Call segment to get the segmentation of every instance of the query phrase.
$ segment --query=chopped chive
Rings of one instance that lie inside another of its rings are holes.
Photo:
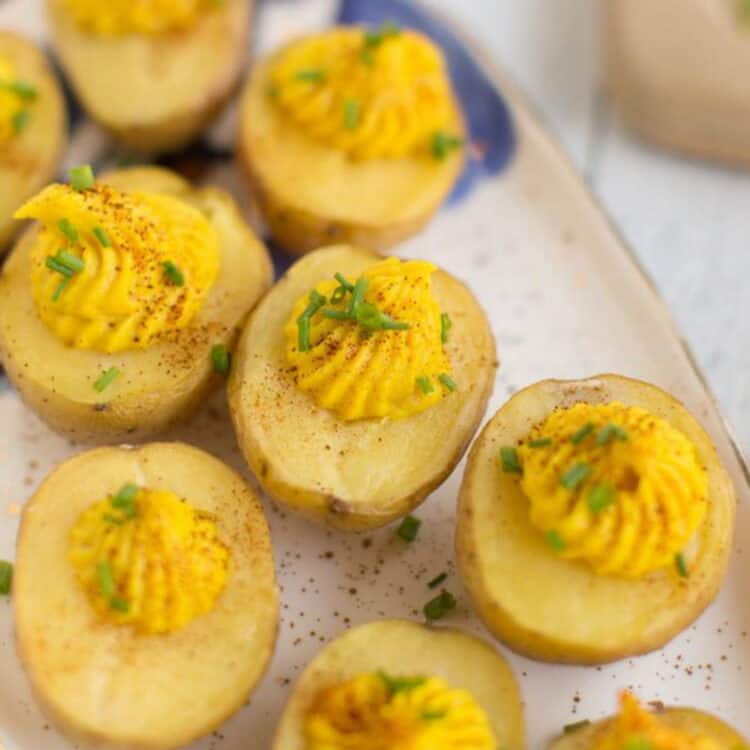
[[[441,339],[442,343],[447,343],[449,335],[450,330],[452,326],[452,321],[448,313],[441,313]]]
[[[344,119],[345,125],[348,130],[355,130],[359,124],[360,116],[360,106],[358,101],[353,99],[347,99],[344,104]]]
[[[442,131],[438,131],[433,135],[432,148],[432,153],[435,158],[441,161],[445,160],[451,152],[457,149],[463,145],[463,139],[450,135]]]
[[[119,597],[113,596],[110,600],[110,604],[111,608],[117,611],[124,613],[128,612],[129,606],[127,602]]]
[[[311,82],[321,82],[325,80],[325,72],[321,69],[303,69],[295,72],[295,78],[300,81]]]
[[[431,621],[440,619],[444,616],[456,606],[456,599],[449,591],[443,591],[441,594],[429,601],[424,606],[423,611],[427,619]]]
[[[343,301],[348,291],[342,286],[338,286],[334,291],[331,296],[331,300],[330,300],[332,304],[338,304]]]
[[[594,424],[590,422],[585,424],[579,429],[571,436],[571,442],[576,445],[580,444],[582,442],[594,431]]]
[[[577,463],[563,474],[560,481],[561,481],[562,486],[569,490],[573,490],[588,477],[591,472],[591,467],[584,463]]]
[[[587,726],[591,723],[589,719],[585,719],[580,721],[568,724],[563,727],[564,734],[569,734],[577,731]]]
[[[94,384],[94,388],[97,392],[101,393],[117,378],[120,373],[119,368],[112,366],[106,370]]]
[[[46,267],[55,272],[69,278],[75,274],[74,270],[65,264],[56,256],[48,256],[45,261]]]
[[[602,428],[597,437],[597,443],[600,447],[606,445],[612,438],[616,438],[621,441],[626,441],[628,438],[628,433],[621,427],[613,423],[609,423]]]
[[[360,277],[356,282],[352,291],[352,298],[350,302],[349,313],[350,317],[354,317],[359,306],[363,302],[369,283],[368,279],[364,277]]]
[[[451,392],[456,391],[458,387],[454,380],[446,373],[442,373],[438,376],[438,380]]]
[[[436,588],[444,582],[448,578],[448,574],[445,572],[443,572],[427,583],[428,588],[432,589]]]
[[[501,464],[504,472],[522,474],[523,470],[519,460],[516,448],[511,446],[502,446],[500,452]]]
[[[444,718],[447,714],[447,710],[426,710],[421,713],[421,718],[426,721],[438,720]]]
[[[94,173],[90,165],[83,165],[69,170],[69,175],[70,183],[74,190],[81,191],[87,190],[93,186],[95,181]]]
[[[172,261],[168,260],[162,263],[166,277],[174,286],[182,287],[185,282],[184,276],[181,270]]]
[[[530,441],[528,445],[532,448],[536,449],[548,446],[552,443],[552,439],[548,437],[544,437],[546,438],[541,438]]]
[[[115,593],[115,585],[110,563],[106,560],[102,560],[97,565],[97,574],[101,593],[108,597],[113,597]]]
[[[81,273],[85,268],[85,263],[83,259],[73,254],[66,250],[60,250],[55,259],[74,273]]]
[[[426,395],[430,393],[434,392],[434,387],[430,379],[426,376],[420,376],[415,380],[422,393]]]
[[[222,344],[217,344],[212,347],[211,356],[214,370],[218,373],[224,376],[228,375],[231,363],[231,356],[226,347]]]
[[[133,483],[127,483],[120,488],[120,490],[113,497],[111,502],[114,507],[122,508],[127,506],[132,505],[139,491],[139,487]]]
[[[550,530],[545,533],[545,539],[546,541],[552,549],[559,553],[565,550],[565,542],[556,530]]]
[[[8,89],[21,98],[28,101],[33,101],[38,97],[39,91],[35,86],[27,82],[20,80],[16,80],[7,86]]]
[[[51,298],[53,302],[57,302],[66,288],[70,281],[70,277],[66,277],[59,283],[54,292]]]
[[[11,123],[14,133],[17,135],[23,132],[29,124],[31,115],[28,110],[20,110],[15,113],[11,119]]]
[[[105,521],[114,525],[121,525],[124,523],[124,519],[118,517],[110,513],[104,513],[102,517],[104,521]]]
[[[95,226],[92,231],[99,243],[102,247],[107,248],[111,246],[111,243],[108,236],[102,228],[98,226]]]
[[[322,311],[323,316],[330,319],[339,320],[350,320],[351,318],[349,314],[343,311],[328,309]]]
[[[378,670],[377,674],[384,683],[388,691],[393,695],[412,690],[424,684],[426,680],[422,677],[395,677],[388,674],[383,670]]]
[[[684,557],[682,553],[675,554],[675,564],[678,572],[681,577],[685,578],[689,577],[689,570],[686,562]]]
[[[588,506],[593,513],[598,513],[605,509],[614,503],[615,497],[615,489],[611,484],[603,483],[595,486],[592,490],[588,498]]]
[[[400,538],[407,542],[412,542],[416,540],[422,521],[412,515],[407,515],[402,521],[398,528],[397,533]]]
[[[365,49],[372,49],[379,46],[386,38],[400,34],[401,30],[400,26],[393,20],[387,20],[381,24],[379,28],[375,30],[369,30],[365,32],[364,39]]]
[[[340,272],[334,274],[335,280],[339,282],[339,284],[349,292],[353,292],[354,286],[349,282],[347,280]]]
[[[12,587],[13,569],[12,563],[4,560],[0,560],[0,595],[9,595]]]
[[[298,329],[298,348],[300,352],[305,352],[310,350],[310,329],[312,316],[327,302],[327,298],[314,289],[310,293],[308,306],[297,319]]]
[[[75,243],[78,241],[78,233],[75,228],[67,218],[62,218],[58,223],[58,227],[61,232],[68,238],[70,242]]]
[[[623,750],[654,750],[654,746],[649,741],[636,736],[635,738],[629,739],[623,746]]]

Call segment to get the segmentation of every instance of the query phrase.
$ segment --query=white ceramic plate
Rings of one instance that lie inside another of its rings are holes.
[[[750,536],[748,474],[713,399],[661,300],[581,181],[510,82],[501,73],[486,71],[512,114],[515,149],[507,165],[508,133],[489,133],[506,139],[496,154],[498,173],[475,180],[469,195],[445,208],[423,234],[399,248],[400,255],[428,257],[469,283],[485,307],[495,331],[501,366],[488,417],[518,388],[542,378],[582,377],[608,370],[652,381],[681,398],[709,431],[732,476],[740,498],[737,533],[730,574],[719,597],[700,620],[659,653],[596,669],[542,665],[508,653],[524,694],[530,748],[539,748],[565,724],[613,712],[617,690],[630,686],[646,699],[696,706],[718,714],[749,736],[750,600],[743,568],[743,544]],[[314,527],[267,504],[282,594],[283,622],[275,658],[252,702],[214,735],[194,745],[202,749],[245,750],[266,748],[293,681],[322,645],[347,627],[386,616],[421,620],[421,606],[432,596],[425,583],[443,570],[450,573],[447,585],[460,602],[446,623],[489,637],[471,610],[455,570],[453,547],[455,504],[464,464],[416,513],[424,522],[417,542],[408,546],[394,536],[394,527],[364,536],[343,535]],[[25,409],[11,390],[2,392],[0,402],[0,558],[13,559],[20,509],[54,463],[82,449],[56,436]],[[0,750],[68,750],[71,746],[50,727],[36,707],[14,650],[12,600],[0,599]],[[260,48],[266,48],[292,33],[329,22],[334,3],[330,0],[265,5],[258,19]],[[191,441],[239,467],[243,466],[226,417],[222,393],[192,423],[170,436]],[[110,156],[108,142],[95,127],[85,123],[77,128],[69,163]],[[37,2],[20,0],[0,8],[0,25],[17,25],[39,35]],[[214,177],[237,187],[231,168],[219,162]],[[231,117],[212,132],[211,143],[218,145],[231,129]],[[482,109],[482,94],[466,84],[472,107]],[[373,12],[398,0],[375,0],[368,5]],[[474,172],[495,170],[478,162]],[[353,0],[360,13],[368,0]],[[476,154],[488,146],[479,142]]]

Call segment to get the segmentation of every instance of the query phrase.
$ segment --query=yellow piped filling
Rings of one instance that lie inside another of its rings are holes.
[[[67,185],[55,184],[45,189],[15,213],[17,219],[37,219],[44,225],[35,237],[31,253],[31,290],[38,314],[51,331],[69,346],[108,353],[146,348],[188,326],[200,310],[219,272],[220,252],[218,236],[212,226],[198,209],[175,197],[139,192],[126,193],[98,182],[92,189],[78,191]],[[61,251],[71,254],[82,269],[67,276],[50,267],[50,259],[58,258]]]
[[[7,144],[24,131],[30,117],[30,108],[37,95],[36,90],[17,78],[17,72],[11,60],[4,56],[0,56],[0,146]]]
[[[456,750],[496,750],[496,743],[487,715],[468,691],[452,688],[439,678],[390,678],[381,674],[362,674],[347,681],[322,690],[315,698],[305,720],[306,750]]]
[[[639,750],[722,750],[722,745],[710,737],[690,734],[668,725],[655,714],[645,709],[631,693],[625,692],[621,695],[620,712],[617,717],[603,727],[594,739],[592,746],[593,750],[622,750],[627,747]]]
[[[361,278],[368,280],[364,301],[409,328],[402,330],[382,330],[370,332],[353,320],[338,320],[326,316],[327,309],[343,314],[351,303],[351,293],[336,303],[330,302],[340,282],[333,279],[321,281],[315,288],[316,293],[325,297],[327,303],[310,318],[309,351],[300,351],[299,321],[310,303],[308,294],[298,300],[285,327],[286,355],[298,387],[312,396],[317,404],[345,420],[373,418],[405,418],[429,408],[451,393],[444,380],[452,374],[450,361],[444,349],[440,308],[432,292],[433,265],[423,261],[404,261],[391,257],[367,268]],[[357,280],[352,278],[347,281],[353,286]]]
[[[227,583],[231,554],[220,539],[216,524],[210,515],[197,510],[172,492],[141,488],[129,503],[117,505],[117,495],[95,503],[80,515],[70,532],[68,557],[75,570],[76,578],[100,619],[114,625],[130,625],[143,634],[163,634],[179,630],[201,615],[211,612]]]
[[[65,0],[65,8],[83,31],[108,36],[115,36],[129,34],[160,34],[171,31],[190,29],[206,13],[216,9],[230,0]]]
[[[413,31],[388,30],[370,31],[356,27],[341,27],[291,43],[276,56],[272,65],[270,93],[276,105],[289,120],[314,140],[359,159],[395,159],[430,152],[437,134],[457,135],[450,130],[458,120],[449,78],[441,51],[425,37]]]
[[[555,411],[529,434],[517,451],[522,469],[521,486],[529,502],[530,519],[561,557],[586,561],[597,573],[635,579],[674,563],[703,521],[707,508],[708,479],[694,445],[683,433],[644,409],[614,402],[596,405],[582,403]]]

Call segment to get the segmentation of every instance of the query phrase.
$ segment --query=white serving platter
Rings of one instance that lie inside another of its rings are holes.
[[[709,431],[736,485],[740,504],[730,573],[717,600],[697,622],[660,652],[596,669],[538,664],[498,647],[510,658],[524,695],[529,747],[540,748],[567,723],[612,713],[617,691],[630,686],[646,699],[694,706],[717,713],[749,737],[750,607],[743,549],[750,536],[748,471],[706,385],[659,296],[560,149],[553,142],[515,87],[502,73],[485,69],[511,111],[516,142],[513,158],[497,175],[477,181],[470,196],[441,210],[427,230],[398,249],[400,256],[427,257],[469,283],[485,307],[495,332],[501,365],[488,417],[518,388],[543,378],[577,378],[601,372],[616,372],[654,382],[681,398]],[[425,583],[443,570],[450,573],[447,585],[460,602],[444,623],[490,638],[471,609],[455,569],[453,543],[456,498],[464,463],[415,513],[423,522],[419,540],[409,546],[397,538],[393,527],[359,537],[316,528],[266,502],[282,594],[282,624],[276,653],[266,677],[249,704],[214,735],[193,745],[194,750],[263,750],[268,747],[280,713],[296,677],[323,644],[349,626],[388,616],[421,620],[421,606],[432,596]],[[55,435],[22,405],[15,393],[6,388],[0,395],[0,557],[12,561],[21,508],[49,469],[62,459],[84,449]],[[0,750],[69,750],[72,746],[51,727],[36,707],[14,649],[12,599],[0,598]],[[335,5],[329,0],[265,4],[258,18],[258,48],[265,49],[291,34],[329,22]],[[238,468],[244,467],[226,416],[222,392],[191,423],[165,437],[192,441]],[[0,7],[0,26],[16,25],[42,39],[38,2],[21,0]],[[82,161],[81,154],[104,153],[108,142],[94,126],[85,125],[76,131],[70,163]],[[229,165],[218,167],[215,178],[242,191]],[[231,115],[213,133],[218,141],[231,127]]]

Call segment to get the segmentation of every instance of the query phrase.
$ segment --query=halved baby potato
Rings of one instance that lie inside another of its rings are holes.
[[[576,381],[547,380],[534,384],[514,395],[489,422],[472,448],[460,493],[456,539],[459,567],[474,604],[489,629],[511,648],[530,657],[546,661],[587,664],[604,663],[659,648],[691,623],[714,598],[726,573],[734,525],[736,499],[733,485],[708,435],[680,402],[654,385],[612,374]],[[585,563],[559,558],[529,519],[528,503],[514,474],[502,472],[498,456],[502,446],[515,446],[555,409],[581,402],[596,404],[613,401],[642,407],[681,431],[695,446],[708,475],[708,511],[696,535],[690,577],[682,577],[672,570],[661,570],[634,581],[595,573]]]
[[[505,750],[520,750],[525,746],[523,712],[520,692],[514,676],[506,660],[486,642],[457,630],[432,628],[402,620],[383,620],[353,628],[337,638],[322,650],[307,667],[296,684],[278,725],[272,750],[308,750],[305,735],[305,721],[315,698],[322,691],[364,673],[383,673],[397,677],[439,677],[451,687],[468,691],[484,711],[495,737],[496,746]]]
[[[272,282],[272,266],[266,249],[249,228],[232,197],[216,188],[193,188],[187,181],[165,169],[149,167],[121,170],[102,177],[102,181],[122,190],[138,190],[175,196],[199,208],[208,218],[220,236],[220,272],[196,318],[173,338],[145,349],[110,354],[68,347],[43,323],[36,310],[30,289],[30,251],[37,229],[32,226],[17,244],[4,267],[0,281],[0,351],[7,374],[26,403],[57,431],[83,442],[137,441],[152,435],[193,412],[220,378],[215,374],[211,356],[212,346],[223,345],[231,349],[243,320]],[[111,367],[118,368],[120,375],[100,394],[92,384]]]
[[[348,278],[357,278],[364,269],[382,259],[377,253],[345,244],[320,249],[296,262],[263,300],[249,321],[238,344],[228,388],[230,409],[241,449],[263,488],[294,511],[340,529],[359,531],[383,526],[414,508],[449,475],[462,456],[483,415],[492,390],[497,364],[493,337],[483,311],[467,287],[441,269],[432,275],[433,293],[441,309],[454,321],[445,348],[459,385],[458,390],[425,411],[403,419],[367,419],[348,422],[317,406],[311,397],[298,388],[286,360],[284,328],[296,302],[322,280],[332,278],[338,271]]]
[[[421,230],[449,194],[464,166],[464,149],[457,149],[440,161],[428,154],[395,159],[355,160],[346,153],[317,142],[299,129],[276,106],[271,95],[271,70],[275,58],[271,56],[254,67],[243,93],[238,148],[240,162],[252,184],[255,198],[276,242],[287,252],[301,254],[332,243],[345,243],[385,251]],[[454,120],[448,125],[459,140],[465,138],[465,128],[458,104],[454,102]]]
[[[33,43],[18,35],[7,31],[0,30],[0,58],[7,58],[14,68],[17,79],[37,90],[35,97],[28,105],[26,123],[21,132],[4,145],[0,146],[0,251],[9,242],[17,226],[13,219],[15,210],[52,179],[59,163],[67,132],[66,112],[64,100],[60,87],[45,58]]]
[[[722,720],[708,713],[695,709],[666,707],[657,711],[659,720],[668,726],[696,736],[702,736],[714,740],[720,747],[729,750],[742,750],[748,746],[748,741]],[[606,730],[612,721],[611,717],[564,734],[550,743],[548,750],[593,750],[596,746],[596,739],[601,732]]]
[[[211,731],[243,705],[265,671],[275,644],[278,620],[278,599],[268,527],[258,497],[241,477],[217,459],[193,447],[178,443],[154,443],[135,448],[97,448],[66,461],[51,473],[25,507],[18,538],[14,586],[14,602],[17,648],[41,707],[72,740],[142,750],[161,750],[182,746]],[[70,532],[81,513],[129,483],[174,493],[211,517],[231,555],[227,582],[213,609],[173,633],[141,634],[135,628],[100,620],[68,559]]]
[[[179,150],[199,134],[212,120],[230,95],[238,80],[246,60],[250,32],[251,0],[225,0],[199,18],[193,27],[183,30],[154,34],[99,35],[82,30],[65,6],[65,0],[48,0],[47,6],[56,50],[78,96],[88,113],[126,145],[139,151],[158,152]]]

